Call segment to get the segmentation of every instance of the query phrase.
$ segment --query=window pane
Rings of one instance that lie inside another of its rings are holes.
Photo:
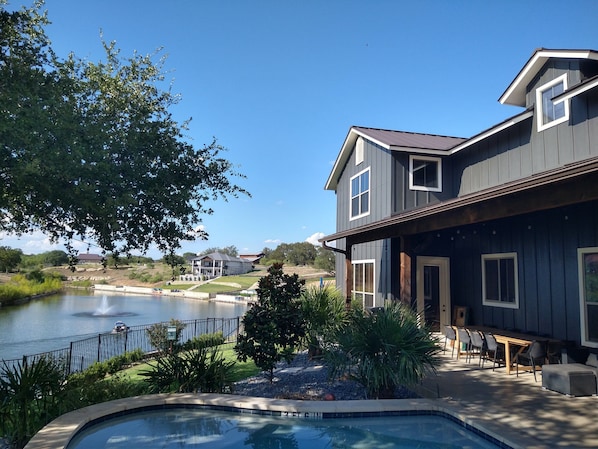
[[[500,300],[506,302],[515,302],[515,294],[514,271],[514,260],[509,258],[510,259],[501,259],[500,262],[499,277],[500,275]]]
[[[413,185],[419,186],[430,187],[438,187],[438,164],[436,161],[420,160],[413,160]]]
[[[351,184],[351,196],[354,197],[358,195],[359,193],[359,177],[355,177],[357,178],[352,179]]]
[[[373,293],[374,291],[374,267],[373,263],[368,263],[366,264],[365,265],[365,280],[363,290],[364,292]]]
[[[590,341],[598,342],[598,305],[586,305],[587,317],[587,339]]]
[[[564,85],[562,82],[542,92],[542,119],[544,124],[548,123],[564,116],[565,114],[565,103],[561,101],[561,102],[555,104],[551,99],[564,91]]]
[[[369,210],[369,193],[367,192],[363,194],[360,196],[361,204],[360,213],[365,214],[363,213],[367,213]]]
[[[354,282],[355,290],[358,291],[364,291],[362,290],[363,282],[363,264],[355,264],[354,267]]]
[[[485,260],[485,294],[487,300],[495,301],[499,301],[499,281],[498,260]]]
[[[352,198],[351,203],[351,216],[356,216],[360,214],[360,204],[359,197],[354,197],[356,198]]]
[[[364,294],[363,297],[363,301],[364,307],[373,307],[374,303],[374,299],[373,295],[369,294]]]
[[[369,190],[369,171],[365,171],[360,177],[360,181],[361,185],[360,188],[360,192],[365,192]]]

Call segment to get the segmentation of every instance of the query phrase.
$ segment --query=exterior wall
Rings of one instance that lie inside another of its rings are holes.
[[[351,155],[339,180],[336,191],[337,199],[337,231],[346,230],[388,217],[391,213],[391,191],[389,187],[392,183],[391,156],[389,151],[365,139],[364,146],[364,161],[357,165],[355,163],[355,150]],[[370,215],[350,221],[350,193],[350,180],[355,175],[370,166]]]
[[[598,246],[598,201],[477,225],[468,226],[417,236],[418,255],[435,255],[451,257],[451,292],[452,304],[469,307],[470,323],[495,327],[519,329],[564,340],[580,341],[580,321],[577,249]],[[481,254],[506,253],[517,253],[519,292],[519,309],[512,309],[482,305]]]
[[[525,120],[453,156],[454,171],[453,188],[461,196],[527,177],[574,162],[598,156],[598,102],[588,95],[582,95],[572,99],[570,105],[570,120],[537,133],[536,118]]]
[[[392,214],[400,213],[409,210],[440,202],[448,199],[454,196],[454,190],[451,179],[452,179],[451,169],[452,163],[447,157],[442,158],[442,192],[436,192],[413,190],[409,189],[409,153],[397,152],[392,153],[392,185],[392,204]]]
[[[391,243],[390,239],[386,239],[364,244],[354,245],[352,253],[352,262],[358,262],[368,260],[374,260],[374,275],[375,279],[374,294],[374,306],[379,307],[384,306],[385,301],[392,298],[392,284],[393,274],[395,278],[398,272],[395,269],[393,273],[393,268],[391,248]],[[344,292],[345,266],[345,259],[343,255],[336,254],[336,287]]]

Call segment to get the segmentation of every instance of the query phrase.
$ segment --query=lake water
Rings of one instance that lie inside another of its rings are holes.
[[[231,318],[242,316],[248,307],[244,304],[233,304],[165,296],[106,294],[106,292],[90,293],[79,291],[74,291],[63,294],[51,296],[20,305],[0,308],[0,359],[8,360],[69,347],[69,342],[111,331],[116,320],[122,320],[129,326],[168,321],[172,318],[182,320],[213,318]]]

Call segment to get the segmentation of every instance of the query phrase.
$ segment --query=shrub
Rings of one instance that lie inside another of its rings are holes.
[[[200,349],[182,353],[177,353],[158,358],[156,364],[149,370],[140,373],[148,384],[150,393],[200,392],[211,393],[222,393],[229,390],[232,383],[232,369],[236,362],[225,360],[221,351],[217,349],[204,347]]]
[[[188,351],[191,350],[204,348],[218,346],[224,343],[225,341],[223,334],[220,330],[219,332],[197,336],[189,340],[183,345],[183,349]]]
[[[321,346],[321,342],[330,339],[331,335],[345,323],[347,319],[347,314],[345,300],[341,291],[328,285],[322,287],[316,286],[311,286],[306,289],[301,296],[301,308],[306,328],[306,335],[309,357],[319,356],[322,351]]]
[[[392,303],[385,308],[374,313],[367,312],[355,307],[351,311],[348,323],[336,332],[336,344],[325,348],[325,359],[330,367],[332,376],[345,375],[363,385],[366,389],[369,398],[385,398],[394,397],[394,392],[397,386],[411,386],[416,384],[430,371],[434,371],[438,361],[436,355],[439,349],[438,342],[427,328],[420,326],[420,317],[407,305],[400,303]]]
[[[181,346],[178,340],[179,340],[181,333],[185,326],[181,321],[172,319],[167,323],[157,323],[151,326],[146,331],[150,340],[150,344],[160,352],[176,352],[180,350]],[[173,325],[176,329],[176,340],[172,341],[168,339],[168,327]]]

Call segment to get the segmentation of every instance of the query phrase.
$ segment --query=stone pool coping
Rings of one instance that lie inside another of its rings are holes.
[[[339,415],[351,415],[372,416],[388,414],[432,414],[444,416],[459,422],[469,429],[479,434],[484,434],[505,447],[516,449],[534,446],[537,441],[520,441],[514,442],[505,438],[513,429],[492,429],[464,414],[441,400],[421,399],[321,401],[310,401],[275,399],[234,395],[204,394],[190,394],[165,394],[147,395],[111,401],[90,406],[67,413],[57,418],[42,429],[30,440],[24,449],[64,449],[78,431],[93,421],[105,419],[111,415],[126,413],[138,409],[152,409],[164,407],[195,407],[199,406],[250,412],[279,414],[283,417],[317,419]]]

